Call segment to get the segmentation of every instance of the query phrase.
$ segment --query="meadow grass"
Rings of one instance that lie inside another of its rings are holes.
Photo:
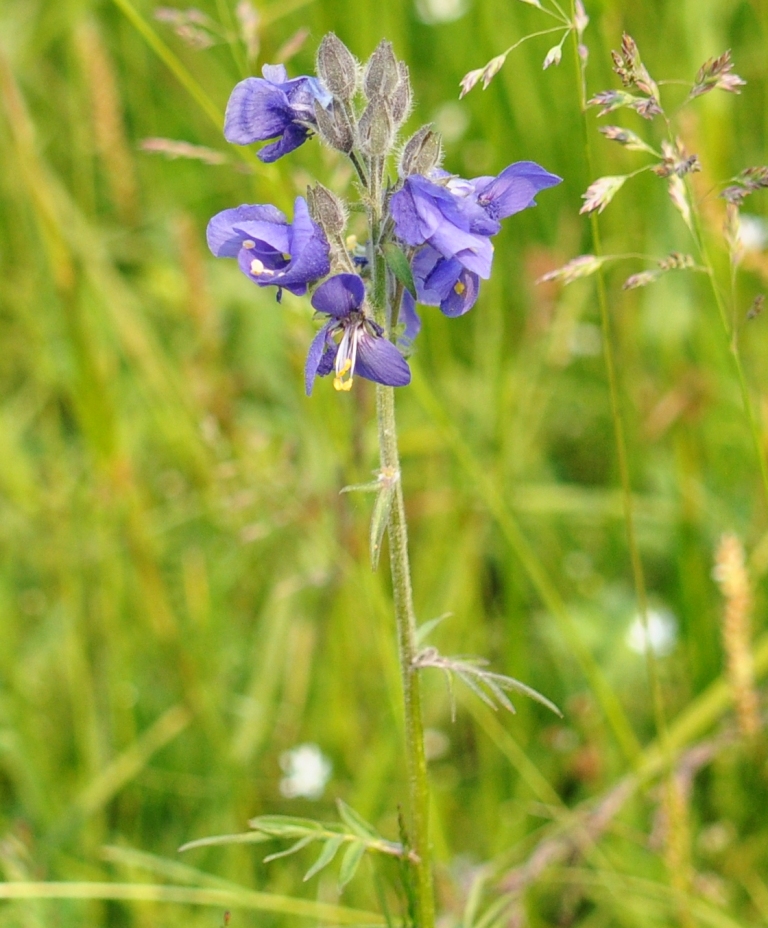
[[[312,854],[263,865],[275,845],[209,847],[177,855],[179,845],[205,835],[243,832],[252,817],[275,812],[334,820],[339,796],[394,841],[406,788],[388,571],[371,572],[367,549],[371,497],[338,490],[368,480],[377,463],[374,392],[361,382],[349,396],[320,383],[310,401],[303,395],[303,359],[313,328],[307,303],[286,293],[282,306],[205,249],[204,225],[216,211],[246,201],[289,206],[314,177],[336,188],[352,181],[345,163],[315,142],[269,169],[222,139],[220,121],[230,90],[249,68],[242,44],[193,49],[156,18],[149,0],[5,0],[0,11],[0,490],[0,901],[0,926],[218,926],[228,908],[234,925],[377,924],[402,917],[394,863],[367,869],[339,895],[333,868],[301,886]],[[651,265],[636,259],[605,264],[605,283],[636,536],[652,619],[675,635],[656,663],[666,735],[660,729],[644,657],[631,647],[639,606],[628,544],[595,278],[536,286],[535,279],[594,247],[580,196],[597,176],[629,173],[645,161],[597,134],[607,120],[659,138],[635,113],[586,118],[593,165],[589,165],[570,45],[559,67],[541,71],[549,39],[532,39],[514,52],[488,88],[457,102],[460,78],[543,25],[533,4],[478,0],[456,21],[429,23],[407,2],[293,1],[261,4],[259,68],[305,27],[310,34],[288,63],[292,73],[308,73],[319,37],[333,29],[361,59],[385,36],[410,67],[417,100],[412,126],[434,119],[446,138],[446,167],[465,176],[497,172],[512,160],[534,159],[565,179],[497,237],[495,271],[471,314],[454,321],[426,308],[410,387],[396,397],[417,613],[422,622],[450,611],[432,637],[446,653],[480,654],[558,703],[564,720],[519,697],[516,716],[497,714],[461,690],[455,722],[441,674],[424,673],[438,903],[445,925],[748,926],[768,920],[765,740],[740,736],[723,651],[724,599],[712,570],[721,535],[733,531],[747,550],[756,677],[768,672],[763,583],[768,566],[768,507],[730,346],[706,275],[672,271],[650,287],[622,292],[624,278]],[[746,86],[740,96],[712,92],[679,114],[679,131],[704,168],[691,179],[706,242],[728,313],[741,321],[768,277],[765,239],[746,253],[731,293],[720,182],[766,159],[768,2],[588,2],[588,93],[619,87],[609,54],[629,32],[655,79],[691,81],[702,62],[729,49]],[[660,179],[646,173],[626,184],[598,220],[605,254],[695,253],[693,240]],[[283,798],[281,754],[302,742],[316,742],[334,766],[322,800]],[[768,395],[766,319],[741,322],[739,347],[761,452]],[[142,140],[159,137],[202,146],[222,155],[215,165],[143,151]],[[196,5],[228,30],[235,27],[231,0],[205,0]],[[743,211],[763,221],[766,193],[756,193]],[[669,84],[662,89],[672,110],[687,92]]]

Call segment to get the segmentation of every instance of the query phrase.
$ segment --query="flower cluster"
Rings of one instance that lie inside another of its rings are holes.
[[[348,391],[356,375],[386,386],[402,386],[411,382],[407,356],[421,325],[414,304],[437,306],[449,318],[464,315],[477,301],[480,280],[490,277],[493,254],[492,237],[499,232],[501,220],[535,204],[536,194],[561,180],[530,160],[511,164],[498,175],[464,180],[441,169],[441,139],[428,125],[417,131],[402,148],[395,181],[385,176],[387,160],[397,147],[397,134],[410,112],[411,90],[407,66],[395,58],[391,44],[383,40],[363,68],[335,35],[329,33],[320,44],[317,61],[318,76],[289,79],[284,66],[264,66],[262,78],[248,78],[235,86],[226,109],[224,133],[229,142],[245,145],[268,140],[257,156],[270,163],[298,148],[314,134],[350,158],[365,194],[370,234],[366,248],[354,247],[355,237],[344,238],[348,210],[338,198],[319,183],[295,201],[293,223],[272,205],[244,205],[218,213],[208,224],[208,245],[215,256],[236,258],[242,272],[259,286],[276,286],[278,302],[284,289],[300,297],[310,292],[312,305],[325,321],[310,346],[305,368],[306,392],[311,394],[315,378],[333,373],[336,390]]]

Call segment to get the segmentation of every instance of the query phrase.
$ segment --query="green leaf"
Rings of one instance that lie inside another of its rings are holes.
[[[188,842],[184,844],[179,848],[179,852],[184,852],[192,849],[216,845],[223,845],[247,843],[262,843],[271,840],[271,836],[257,831],[253,832],[230,834],[206,837]]]
[[[452,613],[448,612],[425,622],[418,626],[416,630],[416,641],[418,645],[421,645],[431,632],[435,628],[446,619],[450,617]]]
[[[308,870],[303,879],[306,882],[317,873],[331,863],[341,845],[344,841],[344,836],[338,835],[326,840],[323,848],[318,858],[313,866]]]
[[[299,837],[328,829],[324,825],[314,820],[296,817],[273,815],[268,815],[255,818],[248,822],[249,826],[255,830],[269,835],[273,837]]]
[[[341,890],[352,880],[365,853],[365,845],[361,842],[352,842],[343,855],[339,876],[339,890]]]
[[[372,514],[369,541],[372,570],[376,570],[378,566],[382,543],[384,534],[388,525],[392,502],[394,498],[396,484],[395,480],[381,481],[381,487],[375,502]]]
[[[285,850],[271,854],[264,858],[262,862],[266,863],[292,855],[317,839],[314,835],[307,835],[295,842],[292,846]]]
[[[361,838],[369,838],[380,839],[380,836],[373,827],[367,822],[353,809],[341,799],[337,799],[337,806],[341,819],[347,826],[351,832]]]
[[[414,299],[417,299],[416,289],[411,267],[405,254],[400,247],[395,244],[390,242],[383,245],[382,249],[387,266],[392,272],[397,280],[407,289]]]
[[[380,482],[377,480],[366,483],[349,485],[342,488],[338,493],[359,492],[377,492],[380,487]]]

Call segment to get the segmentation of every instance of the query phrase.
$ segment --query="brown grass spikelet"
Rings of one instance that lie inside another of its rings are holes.
[[[733,697],[739,728],[744,737],[749,738],[757,734],[760,728],[759,700],[755,688],[752,655],[750,645],[750,617],[752,606],[752,598],[749,580],[746,570],[744,548],[738,537],[732,533],[726,533],[720,539],[715,558],[714,578],[719,585],[725,601],[725,610],[723,628],[723,638],[727,664],[726,673]]]
[[[94,22],[86,22],[79,26],[76,36],[77,50],[90,99],[92,124],[96,149],[101,159],[109,188],[110,195],[121,220],[133,224],[137,218],[137,184],[133,158],[126,136],[122,103],[120,98],[114,66],[103,38]]]

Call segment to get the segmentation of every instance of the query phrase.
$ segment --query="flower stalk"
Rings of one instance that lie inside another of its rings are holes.
[[[388,469],[397,475],[394,498],[390,513],[388,532],[391,571],[405,722],[405,741],[411,820],[410,842],[418,860],[415,864],[416,876],[416,905],[419,928],[433,928],[435,921],[434,893],[429,834],[429,791],[422,719],[420,677],[415,662],[417,652],[416,637],[416,622],[413,604],[406,521],[400,475],[393,388],[377,385],[377,412],[382,472]]]
[[[441,141],[432,128],[424,125],[403,147],[394,179],[387,170],[400,147],[397,136],[410,110],[412,93],[406,64],[397,61],[391,44],[383,39],[361,72],[354,55],[332,34],[325,37],[317,51],[318,78],[305,76],[289,79],[285,67],[264,65],[261,78],[248,77],[234,88],[226,111],[225,137],[236,144],[267,143],[257,154],[267,164],[293,152],[315,135],[351,160],[359,181],[360,202],[368,218],[369,241],[364,249],[344,236],[348,214],[346,203],[320,183],[309,187],[306,198],[296,197],[293,222],[271,204],[247,204],[220,212],[208,223],[209,248],[218,257],[236,258],[241,272],[259,287],[276,287],[278,303],[284,289],[297,296],[306,296],[324,323],[310,344],[305,365],[305,391],[311,396],[316,379],[334,374],[332,387],[344,394],[358,377],[376,383],[380,468],[371,529],[371,561],[376,570],[384,530],[388,536],[405,724],[405,756],[409,795],[409,817],[401,842],[411,869],[404,878],[412,928],[435,928],[435,902],[429,831],[429,796],[419,674],[422,666],[450,666],[420,662],[413,599],[395,417],[394,387],[408,386],[411,376],[407,359],[420,326],[415,303],[438,307],[447,318],[465,314],[476,303],[480,280],[490,277],[493,248],[490,239],[500,231],[501,220],[535,204],[536,194],[561,180],[532,161],[515,162],[495,177],[460,178],[440,169]],[[509,687],[557,708],[522,683],[488,671],[482,678],[503,706],[512,708],[503,690]],[[307,878],[328,864],[340,848],[339,838],[331,836]],[[356,849],[341,862],[342,885],[348,882],[361,857]],[[477,664],[456,665],[470,684]],[[355,819],[352,832],[369,834],[370,826]]]

